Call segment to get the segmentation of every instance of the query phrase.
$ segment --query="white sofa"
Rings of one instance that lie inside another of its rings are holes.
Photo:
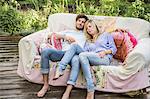
[[[96,90],[109,92],[122,93],[126,92],[137,91],[146,88],[150,86],[148,74],[148,71],[150,63],[150,23],[144,20],[136,18],[124,17],[117,17],[101,16],[97,16],[89,15],[88,17],[95,20],[100,23],[97,24],[108,26],[106,25],[112,21],[111,27],[106,30],[108,31],[114,28],[119,28],[126,29],[132,33],[138,40],[138,44],[136,46],[133,50],[133,51],[128,54],[125,61],[125,64],[114,64],[113,62],[111,66],[100,66],[97,68],[96,77],[97,82],[96,86]],[[74,29],[75,27],[75,20],[76,14],[60,13],[55,13],[57,14],[50,15],[48,21],[48,27],[45,29],[29,35],[21,39],[19,43],[19,60],[17,73],[22,77],[26,79],[31,82],[38,83],[43,83],[42,80],[42,76],[40,72],[40,67],[39,63],[40,57],[38,50],[39,46],[46,38],[48,33],[56,32],[61,31],[67,29]],[[50,74],[49,78],[50,76],[49,84],[55,86],[66,86],[66,82],[68,78],[69,74],[69,68],[67,69],[66,70],[64,75],[57,80],[53,80],[56,64],[55,66],[55,62],[51,67]],[[79,76],[75,87],[81,88],[85,88],[85,80],[81,72]]]

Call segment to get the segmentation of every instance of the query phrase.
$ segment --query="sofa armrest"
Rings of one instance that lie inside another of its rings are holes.
[[[31,41],[33,41],[38,47],[42,41],[43,43],[43,39],[44,41],[45,39],[50,32],[48,28],[47,29],[41,30],[37,32],[31,34],[23,38],[23,39]]]
[[[143,67],[148,66],[149,66],[150,62],[150,38],[144,38],[140,40],[133,50],[133,51],[128,54],[126,60],[124,61],[128,64],[130,64],[132,62],[136,62],[137,64],[138,65],[139,62],[139,64],[143,63]],[[138,66],[136,66],[136,67],[140,67]],[[136,61],[133,61],[134,60]]]
[[[18,47],[19,45],[19,63],[18,65],[22,68],[23,68],[26,74],[29,74],[31,69],[33,66],[35,56],[39,55],[38,48],[37,48],[43,40],[48,33],[49,33],[48,29],[45,29],[34,33],[22,38],[19,42]]]

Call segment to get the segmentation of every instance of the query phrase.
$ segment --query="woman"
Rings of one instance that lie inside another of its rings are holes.
[[[56,76],[58,76],[63,75],[63,71],[68,63],[75,57],[76,57],[76,61],[73,63],[71,63],[72,68],[69,80],[67,83],[68,85],[66,90],[62,98],[63,99],[68,99],[70,94],[71,90],[75,84],[79,71],[80,64],[83,71],[83,73],[86,79],[87,85],[87,91],[88,91],[87,95],[87,99],[93,99],[94,97],[94,85],[90,69],[91,64],[92,65],[96,66],[101,65],[109,65],[112,59],[112,56],[116,53],[116,49],[117,50],[112,36],[111,35],[111,34],[104,32],[106,33],[100,33],[98,28],[96,24],[92,20],[88,20],[85,24],[84,29],[85,36],[86,38],[86,42],[84,46],[84,48],[82,48],[78,45],[77,44],[73,44],[69,50],[67,51],[62,59],[59,64],[58,70],[56,74]],[[77,58],[77,55],[79,55],[79,58]]]
[[[87,99],[94,99],[94,83],[92,78],[91,69],[90,71],[90,66],[107,65],[109,65],[111,61],[113,56],[116,52],[117,50],[114,41],[113,36],[112,38],[111,34],[105,32],[103,33],[99,33],[98,29],[95,27],[97,27],[95,23],[91,21],[88,21],[84,29],[85,31],[84,30],[86,37],[87,41],[85,45],[85,49],[89,51],[87,52],[83,52],[79,54],[79,58],[82,70],[86,80],[87,86],[87,91],[88,91],[87,95]]]

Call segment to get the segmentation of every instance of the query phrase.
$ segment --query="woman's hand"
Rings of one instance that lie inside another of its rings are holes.
[[[102,58],[106,55],[106,52],[104,51],[102,51],[97,54]]]

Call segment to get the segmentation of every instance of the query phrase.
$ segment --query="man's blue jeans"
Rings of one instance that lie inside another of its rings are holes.
[[[87,88],[88,92],[94,91],[94,83],[92,77],[90,66],[94,66],[105,65],[109,65],[110,64],[110,60],[108,56],[106,54],[102,59],[97,53],[91,52],[83,52],[79,54],[79,59],[81,66],[81,68],[85,77],[87,84]]]
[[[48,74],[49,72],[49,60],[55,62],[60,61],[64,55],[65,53],[65,51],[58,50],[51,48],[47,48],[49,49],[44,49],[41,54],[41,70],[42,74]]]
[[[67,83],[67,84],[74,85],[75,85],[76,80],[77,80],[80,68],[79,57],[80,56],[76,55],[72,58],[71,63],[71,70],[69,79]]]
[[[61,60],[58,65],[59,67],[59,71],[61,72],[66,68],[67,64],[69,64],[74,56],[77,55],[79,55],[82,51],[83,53],[83,50],[79,45],[74,43],[74,44],[71,45],[70,49],[66,51],[66,52]]]
[[[75,85],[75,83],[77,79],[79,72],[80,68],[79,57],[78,55],[82,52],[83,52],[83,49],[77,44],[72,44],[69,50],[68,49],[59,63],[58,65],[59,67],[60,72],[61,72],[66,68],[67,64],[69,64],[70,62],[71,67],[71,71],[69,80],[68,80],[67,84]]]
[[[49,60],[55,62],[60,61],[64,55],[65,53],[65,51],[62,51],[54,49],[48,48],[50,49],[46,49],[42,51],[41,56],[41,70],[42,74],[48,74],[49,72]],[[68,63],[72,66],[71,67],[70,77],[67,83],[68,84],[75,85],[75,83],[77,79],[79,72],[80,66],[79,61],[79,57],[78,55],[74,55],[70,62]]]

